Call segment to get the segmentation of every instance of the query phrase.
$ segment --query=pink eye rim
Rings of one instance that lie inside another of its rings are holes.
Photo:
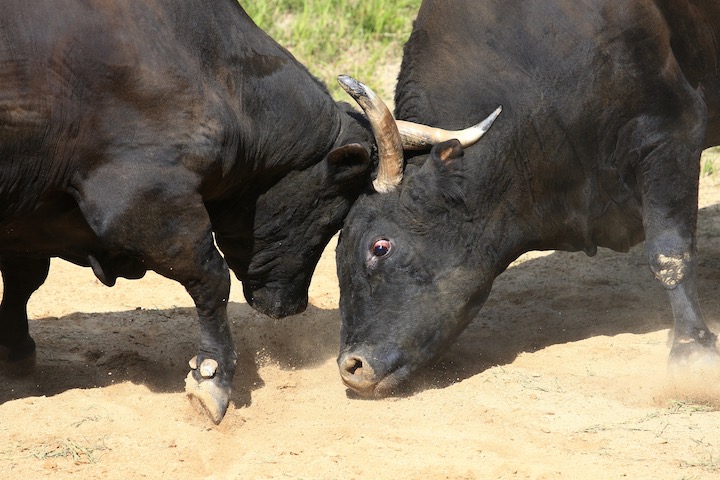
[[[392,248],[392,245],[389,239],[383,238],[377,238],[372,244],[370,248],[370,253],[375,257],[382,257],[387,256],[390,252]]]

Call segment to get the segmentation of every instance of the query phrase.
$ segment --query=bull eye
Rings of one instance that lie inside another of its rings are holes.
[[[391,244],[389,240],[385,239],[377,239],[373,244],[371,250],[373,255],[377,257],[382,257],[388,254],[391,248]]]

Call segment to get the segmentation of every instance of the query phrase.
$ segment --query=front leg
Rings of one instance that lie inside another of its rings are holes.
[[[692,370],[706,370],[711,371],[720,368],[720,356],[717,350],[717,335],[710,331],[703,319],[697,299],[696,276],[694,272],[678,286],[668,290],[671,305],[675,321],[669,362],[671,367],[688,368]],[[695,266],[687,265],[690,269]]]
[[[128,254],[140,259],[147,267],[166,277],[177,281],[185,287],[196,305],[200,328],[200,341],[196,359],[197,365],[186,378],[186,390],[195,405],[201,407],[216,424],[221,421],[229,405],[233,377],[236,367],[236,356],[227,317],[227,305],[230,289],[230,280],[228,267],[214,244],[209,216],[197,189],[194,176],[188,176],[181,168],[155,170],[152,165],[119,164],[115,168],[99,169],[80,185],[78,203],[85,217],[107,251]],[[122,173],[123,181],[118,181],[117,175]]]
[[[204,278],[197,278],[182,282],[196,304],[200,327],[200,341],[198,355],[190,360],[191,370],[185,381],[187,393],[195,407],[205,411],[216,424],[220,422],[226,413],[230,397],[232,380],[236,365],[236,357],[227,315],[227,306],[230,290],[230,280],[228,267],[212,243],[212,235],[207,235],[208,244],[204,248],[210,256],[203,266]]]
[[[699,155],[699,149],[694,152],[685,147],[667,144],[657,147],[645,160],[646,170],[642,176],[644,225],[646,238],[646,253],[651,270],[668,293],[674,317],[674,325],[669,362],[670,370],[681,376],[707,373],[720,374],[720,356],[717,349],[717,337],[708,327],[703,318],[698,299],[697,286],[696,234]]]
[[[690,240],[685,240],[681,234],[665,232],[659,235],[651,233],[646,242],[646,251],[651,269],[659,281],[667,290],[674,317],[674,327],[672,333],[672,344],[669,361],[671,367],[697,369],[720,368],[720,358],[716,348],[717,336],[709,329],[704,320],[699,303],[696,284],[697,280],[697,262],[694,250],[691,246],[694,242]]]

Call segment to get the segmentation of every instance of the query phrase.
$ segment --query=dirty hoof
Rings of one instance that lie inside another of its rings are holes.
[[[678,342],[673,346],[668,364],[668,371],[671,390],[675,395],[695,401],[705,402],[709,399],[720,400],[720,355],[714,345],[703,345],[693,341]]]
[[[185,389],[188,396],[195,409],[206,413],[215,424],[219,424],[223,418],[228,408],[230,396],[230,389],[221,387],[217,378],[205,378],[198,382],[195,377],[194,370],[189,372],[185,380]]]
[[[668,364],[668,370],[671,377],[679,380],[689,377],[693,377],[702,381],[704,379],[720,379],[720,356],[715,352],[707,352],[703,354],[696,352],[696,354],[689,356],[685,356],[680,359],[676,358],[671,358]]]
[[[4,346],[0,345],[0,372],[8,376],[19,377],[28,375],[34,371],[36,363],[36,352],[34,346],[31,350],[22,352],[14,352]]]
[[[720,371],[720,354],[715,346],[715,338],[705,343],[701,343],[694,340],[676,340],[670,352],[669,367],[671,372],[675,370],[682,371],[702,371],[716,372]]]

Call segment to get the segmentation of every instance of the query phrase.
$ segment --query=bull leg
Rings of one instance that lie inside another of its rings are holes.
[[[147,168],[125,168],[120,170],[125,177],[123,182],[118,182],[114,171],[97,175],[83,183],[79,205],[89,224],[105,247],[112,251],[124,252],[141,258],[147,267],[166,277],[177,281],[184,286],[195,303],[200,325],[200,342],[197,356],[191,361],[192,370],[186,379],[186,390],[196,407],[201,407],[218,424],[225,414],[229,404],[232,380],[236,366],[236,357],[226,311],[230,288],[230,279],[228,267],[214,244],[209,217],[201,198],[195,191],[196,185],[188,184],[164,171],[156,174]]]
[[[35,364],[35,343],[29,333],[27,310],[27,303],[30,297],[44,282],[48,275],[50,259],[46,258],[0,257],[0,269],[3,279],[3,294],[0,306],[0,360],[4,365],[6,371],[12,374],[19,375],[30,373]]]
[[[681,374],[689,369],[697,371],[720,370],[720,358],[716,346],[717,336],[710,331],[703,318],[699,304],[696,284],[697,280],[696,235],[697,209],[697,182],[689,180],[696,178],[700,171],[692,171],[692,177],[688,177],[688,169],[699,169],[699,148],[695,154],[686,149],[664,145],[655,150],[645,161],[651,167],[642,175],[644,222],[646,241],[645,250],[651,270],[668,293],[674,317],[673,338],[669,361],[671,369]],[[690,159],[690,161],[677,161],[673,159]],[[686,177],[689,181],[675,181]]]
[[[697,262],[694,250],[680,251],[680,241],[671,246],[654,236],[646,245],[646,250],[652,271],[667,291],[671,305],[674,319],[674,326],[672,332],[672,343],[669,359],[670,370],[678,379],[687,375],[696,376],[711,373],[715,375],[720,374],[720,356],[716,348],[717,337],[708,327],[703,318],[699,304],[696,284],[697,280],[696,271]],[[680,240],[679,236],[673,240]]]
[[[200,251],[205,253],[199,256],[202,273],[200,277],[193,275],[179,279],[195,302],[200,324],[200,335],[199,354],[190,361],[191,370],[186,379],[186,392],[196,405],[204,410],[215,423],[219,423],[225,415],[229,403],[232,380],[236,365],[236,356],[227,315],[227,306],[230,290],[230,278],[228,268],[224,260],[214,247],[212,235],[209,228]],[[175,276],[172,271],[159,272],[171,278]]]

